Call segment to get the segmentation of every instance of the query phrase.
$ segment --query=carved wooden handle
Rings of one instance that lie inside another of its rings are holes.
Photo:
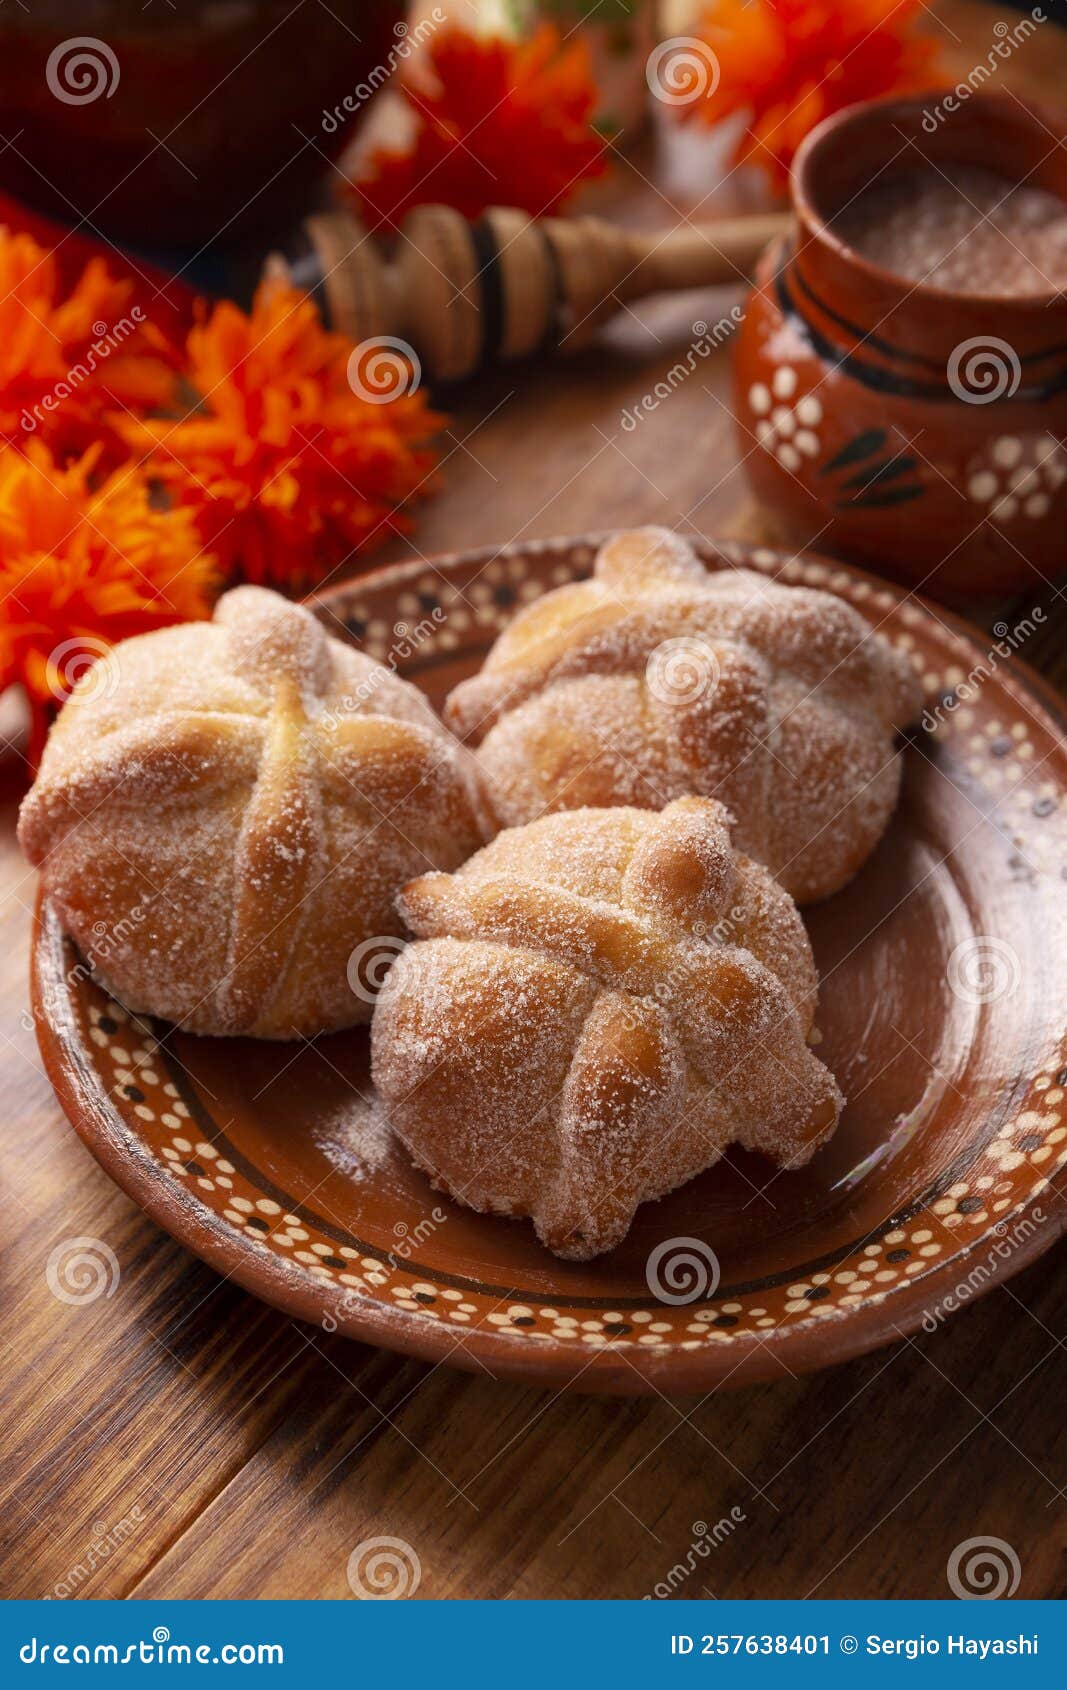
[[[547,346],[577,348],[617,307],[646,295],[744,281],[767,243],[789,229],[789,214],[771,214],[683,226],[664,233],[638,233],[592,217],[532,220],[522,211],[494,207],[473,225],[448,206],[425,206],[412,211],[395,238],[371,239],[352,216],[338,211],[308,218],[299,251],[270,258],[267,268],[317,292],[333,325],[357,342],[386,336],[405,341],[414,348],[429,378],[447,382],[465,377],[485,363],[527,356]]]

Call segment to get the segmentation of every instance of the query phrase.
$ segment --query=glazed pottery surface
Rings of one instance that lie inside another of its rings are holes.
[[[1067,198],[1067,152],[1055,143],[1060,128],[1012,98],[979,95],[940,120],[936,95],[855,106],[818,126],[799,150],[791,182],[797,232],[766,252],[733,348],[734,393],[743,457],[757,495],[799,539],[819,533],[819,544],[855,556],[940,598],[1011,591],[1062,574],[1067,492],[1067,294],[1011,298],[945,292],[895,276],[860,257],[835,232],[835,212],[855,201],[866,185],[922,163],[979,165]]]
[[[925,684],[929,713],[906,747],[903,797],[885,840],[856,880],[833,899],[804,910],[821,976],[818,1053],[833,1069],[848,1100],[838,1133],[806,1169],[790,1174],[740,1151],[661,1202],[643,1205],[623,1247],[587,1265],[557,1261],[538,1244],[528,1224],[473,1213],[436,1194],[374,1119],[366,1028],[299,1045],[199,1038],[130,1015],[94,984],[46,902],[40,906],[34,954],[34,1010],[47,1070],[76,1129],[111,1176],[167,1230],[221,1272],[296,1317],[421,1357],[591,1392],[703,1391],[823,1366],[943,1320],[1051,1245],[1066,1226],[1067,1204],[1051,1182],[1067,1158],[1067,883],[1067,750],[1055,696],[1016,664],[990,655],[985,638],[856,572],[815,559],[729,544],[699,547],[710,567],[737,563],[842,594],[914,660]],[[322,608],[330,625],[417,681],[436,702],[476,667],[515,607],[590,571],[596,543],[589,537],[527,544],[388,569],[330,592]]]

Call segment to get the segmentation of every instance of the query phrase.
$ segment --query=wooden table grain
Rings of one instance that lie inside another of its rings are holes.
[[[0,1224],[3,1247],[0,1595],[71,1597],[349,1597],[348,1555],[368,1537],[401,1537],[420,1558],[422,1597],[636,1597],[667,1588],[673,1597],[947,1597],[946,1561],[962,1539],[997,1536],[1019,1556],[1021,1597],[1064,1595],[1067,1429],[1064,1419],[1067,1252],[1059,1248],[939,1330],[822,1374],[694,1400],[608,1400],[556,1395],[410,1361],[300,1327],[221,1279],[160,1232],[105,1178],[66,1124],[41,1069],[27,1007],[27,957],[34,885],[14,846],[14,816],[26,773],[16,746],[0,763],[0,1034],[4,1047]],[[421,554],[640,521],[664,522],[711,536],[752,524],[727,399],[726,354],[719,351],[631,430],[620,421],[690,345],[695,320],[713,323],[739,293],[678,298],[628,315],[573,361],[498,374],[455,398],[440,494],[421,519],[415,542]],[[76,1235],[105,1240],[121,1268],[113,1294],[81,1307],[56,1301],[45,1279],[49,1252]],[[662,187],[690,169],[690,187],[673,202],[693,204],[692,166],[668,156],[619,164],[615,191],[631,216],[666,225],[674,214]],[[1049,25],[997,73],[1006,88],[1051,99],[1062,90],[1067,44]],[[997,11],[971,3],[938,8],[952,66],[962,73],[990,48]],[[1024,655],[1048,676],[1067,684],[1067,605],[1052,585],[1037,597],[1048,617]]]

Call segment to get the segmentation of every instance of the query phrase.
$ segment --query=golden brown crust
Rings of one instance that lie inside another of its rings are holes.
[[[453,690],[445,720],[476,746],[500,825],[515,826],[554,810],[625,803],[656,808],[688,792],[718,797],[737,817],[737,845],[769,867],[801,902],[827,896],[850,879],[877,843],[896,801],[901,773],[893,735],[917,717],[921,704],[918,682],[906,658],[873,632],[853,608],[832,594],[779,584],[749,570],[707,572],[683,539],[657,528],[617,534],[602,547],[591,581],[560,588],[524,609],[497,640],[480,674]]]
[[[348,958],[364,940],[401,934],[394,903],[396,889],[421,868],[457,866],[486,836],[472,760],[447,733],[416,689],[327,634],[313,613],[263,589],[242,587],[222,597],[211,624],[184,625],[126,641],[92,669],[59,716],[20,818],[20,840],[70,931],[106,983],[128,1006],[206,1033],[283,1037],[308,1035],[370,1019],[371,998],[348,983]]]
[[[733,1141],[795,1166],[807,1160],[834,1128],[842,1101],[832,1077],[806,1046],[815,1008],[816,980],[810,946],[794,904],[764,868],[733,852],[727,812],[715,801],[686,797],[658,813],[623,807],[561,813],[501,834],[455,873],[424,875],[403,890],[401,906],[418,940],[394,964],[372,1026],[373,1074],[391,1123],[415,1160],[442,1187],[473,1208],[532,1218],[541,1239],[559,1255],[582,1260],[611,1248],[623,1238],[639,1202],[662,1195],[715,1162]]]

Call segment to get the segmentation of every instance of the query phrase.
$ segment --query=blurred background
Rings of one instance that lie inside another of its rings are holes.
[[[962,102],[991,91],[1054,111],[1063,94],[1063,0],[1013,8],[960,0],[474,0],[81,0],[10,0],[0,8],[0,499],[48,504],[67,541],[55,555],[24,511],[0,537],[0,689],[14,684],[30,701],[33,752],[77,668],[119,636],[209,610],[222,585],[249,578],[301,593],[408,547],[448,549],[470,496],[471,538],[486,544],[505,538],[486,501],[464,489],[471,448],[454,445],[472,427],[507,455],[519,426],[561,438],[552,407],[573,418],[612,360],[624,433],[661,362],[693,343],[695,322],[717,323],[699,429],[715,428],[702,514],[738,508],[766,441],[729,445],[730,361],[740,358],[737,307],[768,234],[788,226],[790,168],[804,137],[854,103],[963,88]],[[612,519],[628,501],[629,475],[602,484],[591,459],[580,488],[542,488],[535,509],[575,528]],[[694,440],[684,398],[644,436],[641,472],[663,487],[662,446],[676,426]],[[877,540],[856,551],[882,568],[909,551],[886,509]],[[977,590],[1022,576],[1000,539],[995,559],[976,558]],[[155,527],[149,568],[130,548],[142,510]],[[526,222],[555,218],[549,248],[518,238]],[[816,500],[809,523],[790,521],[794,541],[824,532],[826,512]],[[785,507],[791,488],[780,478],[762,508]],[[547,376],[547,350],[560,348],[575,355]],[[663,492],[665,521],[691,508]]]

